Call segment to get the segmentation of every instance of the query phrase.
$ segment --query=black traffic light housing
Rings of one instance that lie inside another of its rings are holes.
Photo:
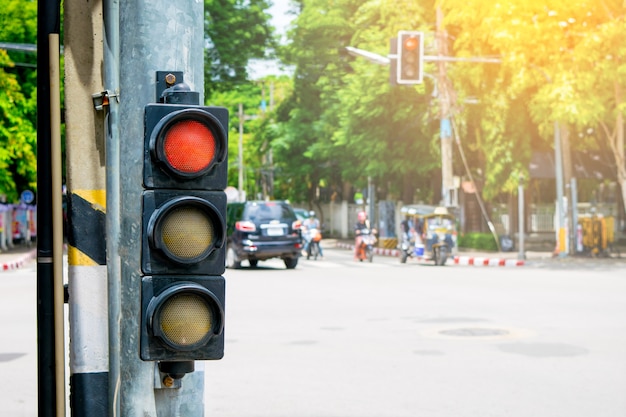
[[[148,190],[143,193],[143,213],[142,227],[143,233],[141,266],[143,274],[179,274],[183,275],[190,274],[221,275],[225,270],[225,252],[226,226],[225,221],[226,203],[226,196],[224,192],[199,191],[193,190],[183,192],[175,190]],[[168,227],[168,218],[176,214],[177,209],[186,209],[197,210],[198,215],[204,215],[208,221],[202,223],[212,228],[212,236],[205,236],[197,223],[187,225],[178,223],[181,232],[186,232],[183,240],[169,243],[170,239],[166,236]]]
[[[157,360],[170,362],[191,361],[201,359],[222,359],[224,352],[224,340],[223,336],[224,320],[224,305],[225,283],[223,277],[207,276],[189,276],[183,281],[178,277],[143,277],[142,282],[142,321],[143,325],[141,329],[141,359],[153,361]],[[189,310],[187,315],[181,313],[176,317],[166,317],[167,301],[180,294],[191,298],[187,300],[191,306],[203,301],[207,307],[204,312],[208,313],[206,319],[199,317],[197,312]],[[175,326],[191,326],[202,327],[191,331],[196,337],[185,339],[181,338],[182,331]],[[175,323],[165,322],[177,319],[181,322]]]
[[[144,114],[141,271],[142,278],[141,291],[140,358],[147,361],[159,361],[159,369],[177,379],[194,370],[193,360],[221,359],[224,351],[224,315],[225,281],[222,275],[225,270],[226,226],[227,143],[228,109],[198,105],[199,95],[182,82],[182,73],[157,72],[157,96],[159,103],[146,104]]]
[[[423,73],[423,33],[416,31],[399,31],[397,39],[397,73],[396,80],[397,84],[417,84],[422,83]]]
[[[227,141],[228,109],[221,107],[195,106],[175,104],[148,104],[145,109],[144,166],[143,180],[145,188],[164,188],[210,190],[224,190],[227,185]],[[168,160],[165,149],[165,135],[175,124],[185,120],[199,123],[208,128],[215,138],[215,148],[213,152],[213,161],[206,161],[205,169],[195,172],[189,172],[175,166]]]

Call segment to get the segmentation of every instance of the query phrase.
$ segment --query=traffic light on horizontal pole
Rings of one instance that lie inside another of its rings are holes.
[[[399,31],[397,39],[397,69],[396,80],[397,84],[417,84],[422,83],[423,73],[423,33],[416,31]]]

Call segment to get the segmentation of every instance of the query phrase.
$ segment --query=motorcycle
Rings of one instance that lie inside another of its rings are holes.
[[[402,241],[400,245],[401,253],[400,261],[404,264],[409,256],[434,261],[435,265],[441,266],[445,265],[448,258],[451,254],[456,245],[456,241],[457,233],[455,223],[455,218],[445,207],[441,207],[422,205],[409,205],[401,208],[401,212],[407,225],[410,224],[412,228],[405,228],[412,230],[415,237],[413,242],[409,241],[407,236],[407,242]]]
[[[361,229],[359,236],[361,237],[359,246],[357,249],[357,257],[359,261],[369,260],[367,262],[373,262],[373,249],[376,242],[376,238],[373,231],[369,229]]]
[[[411,239],[408,234],[403,234],[402,239],[400,245],[400,262],[405,264],[409,257],[422,258],[424,257],[424,246],[421,242],[421,239],[418,238],[419,242]]]
[[[322,238],[321,232],[317,228],[312,228],[307,231],[307,237],[309,241],[308,245],[307,256],[307,260],[313,257],[316,261],[320,253],[320,242]]]

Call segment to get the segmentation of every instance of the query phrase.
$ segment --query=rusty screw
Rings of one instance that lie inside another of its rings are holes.
[[[175,84],[176,82],[176,77],[174,74],[170,73],[165,76],[165,81],[168,86],[171,86]]]
[[[168,375],[164,377],[162,382],[165,387],[170,388],[174,385],[174,378],[172,378],[172,377]]]

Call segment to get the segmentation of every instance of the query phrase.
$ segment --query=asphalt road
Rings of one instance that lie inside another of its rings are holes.
[[[536,417],[623,417],[626,413],[626,267],[623,263],[581,262],[540,262],[524,267],[479,267],[450,265],[442,267],[413,263],[402,265],[397,258],[376,257],[373,264],[353,262],[350,251],[326,249],[324,261],[301,261],[297,269],[288,272],[280,262],[261,263],[258,269],[227,270],[226,355],[222,361],[206,363],[205,403],[208,416],[237,417],[402,417],[483,417],[487,416]]]
[[[350,251],[326,248],[324,261],[301,261],[296,270],[286,270],[282,261],[261,262],[258,269],[227,270],[226,349],[224,360],[204,363],[206,417],[406,417],[504,417],[624,417],[626,408],[626,263],[579,260],[563,262],[539,262],[521,267],[434,266],[412,262],[402,265],[397,258],[375,257],[373,264],[354,262]],[[36,416],[36,272],[34,262],[21,269],[0,273],[0,374],[3,378],[0,394],[0,415],[13,417]]]
[[[25,417],[37,416],[37,329],[36,264],[33,262],[20,269],[0,273],[0,374],[2,378],[0,394],[0,416]]]

